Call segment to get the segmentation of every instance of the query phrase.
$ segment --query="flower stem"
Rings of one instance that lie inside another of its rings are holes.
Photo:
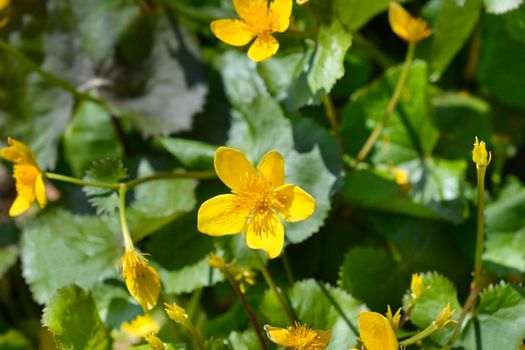
[[[83,186],[90,186],[95,187],[106,188],[115,190],[119,190],[120,186],[116,183],[109,183],[94,181],[85,180],[72,177],[54,173],[48,172],[44,174],[46,178],[60,181],[78,185]]]
[[[126,251],[134,251],[134,245],[130,233],[126,218],[125,211],[126,203],[125,203],[127,188],[126,184],[119,184],[119,217]]]
[[[258,323],[255,314],[244,293],[242,292],[234,278],[227,268],[221,269],[221,270],[225,275],[229,281],[240,300],[242,304],[254,330],[261,346],[261,349],[266,350],[268,349],[265,340]]]
[[[183,172],[180,173],[172,172],[159,173],[141,178],[136,179],[126,182],[127,188],[130,189],[147,182],[152,181],[164,179],[182,178],[205,179],[215,178],[216,174],[214,170],[204,170],[206,171]]]
[[[475,265],[473,287],[479,289],[481,288],[482,274],[482,257],[484,245],[484,183],[486,167],[477,167],[477,194],[478,200],[477,223],[476,253],[475,254]]]
[[[331,128],[338,142],[341,149],[342,151],[343,149],[343,142],[338,123],[337,118],[336,112],[332,101],[329,95],[324,95],[322,98],[323,104],[325,108],[326,116],[329,122]]]
[[[442,350],[450,350],[455,342],[459,336],[461,332],[463,322],[466,316],[471,309],[473,309],[477,299],[480,290],[476,288],[472,287],[470,293],[459,317],[453,334],[450,340]]]
[[[399,342],[400,347],[401,346],[407,346],[415,343],[427,337],[438,329],[434,322],[432,322],[427,328],[420,332],[409,338]]]
[[[282,293],[273,280],[264,262],[260,256],[258,251],[252,250],[257,260],[262,273],[268,285],[273,291],[286,314],[292,324],[297,320],[295,313],[291,307],[286,301]]]
[[[407,79],[414,55],[415,47],[415,42],[410,42],[408,48],[403,67],[392,95],[384,114],[383,119],[375,128],[357,155],[357,161],[362,162],[368,155],[381,133],[384,127],[388,121],[392,113],[394,112]]]

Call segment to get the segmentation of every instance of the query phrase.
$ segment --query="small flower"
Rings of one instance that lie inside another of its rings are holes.
[[[402,39],[409,42],[417,42],[426,38],[432,34],[432,30],[428,27],[427,22],[420,18],[415,18],[411,16],[409,12],[405,10],[402,6],[395,2],[391,2],[389,8],[389,19],[390,25],[395,34],[399,36]]]
[[[367,350],[398,350],[398,342],[391,324],[387,318],[380,314],[375,312],[361,312],[358,317],[358,323],[360,338]]]
[[[284,226],[276,212],[289,222],[295,222],[304,220],[311,216],[315,210],[316,202],[312,197],[298,186],[284,183],[284,160],[281,154],[275,151],[268,152],[260,162],[256,170],[242,152],[228,147],[219,147],[215,154],[214,161],[215,169],[219,178],[232,190],[232,194],[219,195],[208,200],[201,205],[198,212],[198,230],[203,233],[214,236],[220,236],[245,232],[247,245],[252,249],[263,249],[269,258],[275,258],[280,254],[284,245]]]
[[[446,307],[443,308],[437,316],[434,322],[437,328],[438,329],[439,329],[451,326],[456,325],[458,321],[452,320],[452,318],[455,312],[455,309],[451,309],[451,306],[449,302]]]
[[[169,317],[174,321],[178,323],[183,325],[187,323],[189,318],[188,313],[187,315],[186,310],[177,305],[176,303],[170,304],[165,303],[165,310]]]
[[[157,272],[142,255],[133,250],[127,250],[119,262],[122,276],[125,280],[128,290],[135,300],[139,302],[145,311],[151,310],[156,304],[160,289],[160,280]]]
[[[233,0],[234,8],[241,19],[222,19],[216,20],[211,23],[211,29],[214,35],[222,41],[230,45],[237,46],[244,46],[256,38],[248,51],[248,57],[252,60],[256,62],[264,61],[274,55],[277,51],[279,47],[279,43],[272,34],[275,32],[283,32],[287,30],[289,26],[292,9],[292,0],[272,0],[269,5],[267,0]]]
[[[212,267],[222,270],[226,268],[226,264],[223,258],[213,253],[211,253],[209,258],[208,259],[208,264]]]
[[[423,277],[421,274],[415,273],[413,275],[412,273],[411,288],[411,294],[412,302],[415,303],[415,302],[427,289],[427,288],[424,283]]]
[[[121,329],[129,335],[138,337],[143,338],[151,334],[155,334],[159,332],[160,328],[159,324],[149,315],[140,315],[130,322],[125,322],[121,324]]]
[[[284,347],[284,348],[294,350],[322,350],[326,348],[330,342],[331,334],[331,330],[315,330],[305,325],[295,323],[293,327],[283,328],[273,327],[269,325],[265,325],[264,328],[269,339],[273,342]]]
[[[150,347],[151,350],[165,350],[168,348],[167,347],[153,332],[145,337],[145,340],[149,343]]]
[[[394,331],[394,332],[398,330],[401,317],[401,308],[399,308],[393,316],[392,311],[389,304],[387,307],[386,317],[390,323]]]
[[[484,141],[479,142],[477,136],[475,139],[474,147],[472,153],[472,158],[475,163],[477,168],[483,168],[489,165],[491,161],[491,152],[486,150],[486,145]]]
[[[241,268],[236,265],[237,262],[235,258],[229,263],[225,263],[223,258],[213,253],[211,253],[208,261],[209,265],[220,270],[222,272],[229,275],[237,282],[242,293],[246,293],[246,285],[255,285],[255,272],[248,268]]]
[[[0,157],[14,163],[13,174],[16,184],[17,197],[10,208],[9,215],[13,217],[20,215],[26,211],[36,199],[42,208],[46,207],[47,201],[42,172],[39,167],[33,153],[29,147],[21,142],[8,137],[8,142],[9,146],[0,150]]]

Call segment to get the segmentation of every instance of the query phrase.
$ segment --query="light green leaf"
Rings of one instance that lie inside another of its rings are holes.
[[[44,310],[42,319],[43,325],[49,329],[54,335],[55,341],[60,348],[70,350],[108,350],[112,348],[109,333],[100,319],[97,310],[90,293],[74,285],[58,290]]]
[[[346,349],[351,347],[355,344],[357,336],[357,329],[355,323],[349,326],[345,320],[326,296],[320,286],[313,279],[296,282],[288,293],[293,308],[297,314],[300,321],[315,329],[328,330],[332,330],[332,335],[330,343],[326,350]],[[260,310],[267,319],[270,325],[280,327],[285,327],[290,326],[290,321],[283,312],[281,307],[272,291],[268,289],[260,306]],[[326,290],[339,306],[350,323],[357,319],[358,314],[365,309],[364,305],[342,290],[335,287],[331,287],[327,285]]]
[[[255,349],[260,347],[257,336],[251,328],[243,332],[237,332],[235,331],[230,333],[228,339],[233,349],[238,350],[250,350]]]
[[[6,245],[8,246],[4,246],[0,247],[0,278],[8,271],[10,267],[14,265],[19,255],[19,250],[17,246],[15,245]]]
[[[502,14],[509,11],[513,10],[519,7],[523,2],[523,0],[483,0],[485,5],[486,11],[487,13],[498,14]]]
[[[121,158],[123,154],[123,148],[118,140],[111,120],[111,116],[107,110],[99,105],[90,102],[84,101],[75,109],[73,121],[69,124],[63,136],[64,148],[64,155],[76,177],[81,177],[93,161],[108,158]]]
[[[39,303],[47,303],[55,291],[70,284],[75,284],[83,288],[91,289],[106,278],[117,274],[115,265],[122,251],[120,237],[112,232],[98,217],[90,216],[77,216],[62,210],[56,211],[48,210],[24,229],[21,246],[23,275],[29,286],[35,300]]]
[[[439,79],[455,56],[464,45],[474,29],[481,13],[481,0],[467,0],[464,4],[460,5],[456,4],[454,0],[439,0],[440,8],[435,17],[432,24],[433,30],[430,59],[430,65],[431,71],[430,80],[435,81]]]
[[[90,169],[86,173],[83,180],[107,183],[116,183],[127,177],[127,170],[121,161],[116,159],[103,159],[92,162]],[[82,188],[86,194],[91,205],[96,208],[98,214],[113,214],[119,205],[118,195],[115,190],[96,187],[86,186]]]
[[[213,164],[214,154],[218,146],[211,145],[203,142],[173,137],[165,137],[158,139],[162,146],[186,167],[188,168],[203,169],[213,169]]]
[[[21,333],[15,330],[10,329],[5,333],[0,335],[0,348],[4,350],[32,350],[33,348],[29,340]]]
[[[354,31],[359,29],[375,16],[380,13],[386,10],[390,4],[390,0],[370,0],[366,1],[358,0],[336,0],[335,4],[335,8],[340,20],[351,30]],[[399,3],[402,3],[406,0],[400,0]]]

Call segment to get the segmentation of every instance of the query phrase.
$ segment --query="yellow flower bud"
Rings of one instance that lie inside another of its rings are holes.
[[[455,313],[455,309],[451,309],[450,303],[448,303],[447,306],[442,309],[436,318],[434,322],[437,328],[438,329],[439,329],[457,324],[457,321],[451,319]]]
[[[415,274],[412,274],[411,287],[411,296],[414,303],[423,293],[423,292],[428,288],[424,285],[423,276],[417,273],[413,273]]]
[[[185,312],[187,311],[176,304],[177,303],[169,304],[165,303],[165,310],[169,317],[174,321],[180,324],[187,324],[189,315]]]
[[[491,160],[491,152],[486,150],[486,145],[484,141],[479,142],[477,136],[475,139],[474,147],[472,153],[472,158],[475,163],[477,168],[483,168],[489,165]]]
[[[149,343],[151,350],[166,350],[167,348],[167,346],[154,334],[152,333],[145,337],[145,340]]]
[[[426,38],[432,34],[432,29],[428,28],[427,22],[420,18],[415,18],[411,16],[409,12],[405,10],[402,6],[394,2],[391,1],[388,14],[390,25],[395,34],[399,36],[402,39],[409,42],[417,42]]]
[[[208,264],[212,267],[216,268],[220,270],[224,269],[226,265],[225,266],[225,262],[223,258],[213,253],[211,253],[209,258],[208,259]]]
[[[401,308],[398,308],[398,309],[394,315],[393,315],[389,304],[387,307],[386,317],[390,323],[394,331],[396,331],[398,330],[401,317]]]

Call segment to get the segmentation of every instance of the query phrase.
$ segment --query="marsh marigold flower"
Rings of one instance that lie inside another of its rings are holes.
[[[488,166],[491,161],[491,152],[487,152],[486,145],[484,141],[479,142],[477,136],[475,139],[474,147],[472,153],[472,158],[475,163],[477,168],[483,168]]]
[[[303,221],[313,214],[316,204],[315,200],[307,193],[299,187],[291,184],[284,184],[284,160],[281,154],[275,151],[268,152],[261,161],[256,170],[243,153],[237,150],[226,147],[219,147],[215,153],[214,162],[216,173],[223,183],[231,189],[232,193],[213,197],[202,204],[198,212],[198,228],[200,232],[214,236],[220,236],[245,232],[247,245],[252,249],[263,249],[269,258],[275,258],[281,253],[284,243],[284,227],[277,213],[285,220],[289,222]]]
[[[305,325],[295,323],[293,327],[283,328],[273,327],[269,325],[265,325],[264,328],[269,339],[273,342],[284,347],[284,348],[294,350],[324,350],[329,344],[331,336],[331,330],[315,330]]]
[[[389,320],[381,314],[374,312],[361,312],[358,317],[358,326],[361,340],[367,350],[398,350],[398,342],[391,324]]]
[[[415,274],[412,274],[411,285],[411,297],[413,302],[415,302],[423,293],[423,292],[427,290],[427,288],[424,283],[424,280],[422,275],[417,273],[413,273]]]
[[[0,150],[0,157],[14,163],[13,169],[16,186],[17,196],[9,211],[9,215],[13,217],[24,213],[36,199],[42,208],[46,207],[47,201],[42,172],[39,167],[33,153],[29,147],[21,142],[8,137],[8,142],[9,146]]]
[[[122,276],[125,280],[127,288],[134,299],[138,301],[145,311],[151,310],[156,304],[160,289],[160,280],[157,272],[148,262],[145,258],[134,250],[127,250],[119,262]]]
[[[130,322],[126,322],[122,323],[121,328],[126,333],[131,336],[135,336],[137,337],[144,338],[151,334],[155,334],[159,332],[160,328],[159,324],[149,315],[140,315]]]
[[[448,303],[440,312],[437,316],[434,322],[438,330],[439,329],[453,326],[457,324],[457,321],[453,320],[452,318],[455,313],[455,309],[452,309],[450,303]]]
[[[272,0],[268,6],[268,0],[233,0],[234,8],[241,19],[222,19],[216,20],[211,23],[211,29],[214,35],[222,41],[230,45],[237,46],[243,46],[249,43],[255,38],[255,40],[248,50],[248,57],[252,60],[256,62],[264,61],[274,55],[277,51],[279,47],[279,43],[272,34],[275,32],[283,32],[287,30],[289,26],[292,9],[292,0]]]
[[[395,2],[391,2],[389,8],[388,12],[390,25],[394,33],[404,40],[410,42],[417,42],[426,38],[432,34],[432,29],[428,28],[427,22],[420,18],[415,18],[411,16],[409,12],[405,10],[402,6]]]
[[[155,334],[151,333],[145,337],[145,339],[148,343],[150,346],[151,350],[165,350],[168,348],[167,347]]]

